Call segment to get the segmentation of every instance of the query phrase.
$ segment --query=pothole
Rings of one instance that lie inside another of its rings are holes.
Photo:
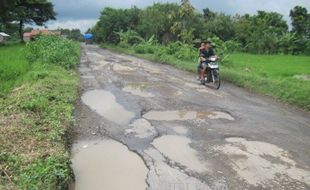
[[[131,133],[135,134],[136,137],[141,138],[146,138],[151,136],[156,135],[156,130],[154,128],[147,120],[143,119],[137,119],[139,120],[135,120],[132,124],[128,125],[133,128],[129,129],[127,129],[126,132],[126,134],[131,134]]]
[[[134,95],[147,98],[152,97],[156,97],[153,94],[145,91],[143,91],[143,86],[131,85],[124,87],[122,90],[126,92],[128,92]]]
[[[173,135],[167,135],[155,139],[152,144],[163,154],[171,160],[181,164],[181,165],[185,166],[189,169],[196,172],[205,172],[206,170],[206,166],[198,157],[198,152],[192,148],[190,146],[191,141],[189,138],[181,136]]]
[[[81,97],[83,103],[88,106],[94,111],[100,115],[111,121],[121,125],[126,125],[135,117],[134,113],[127,110],[120,104],[117,102],[115,97],[111,92],[103,90],[90,90],[92,91],[88,91],[82,95],[82,99]]]
[[[188,131],[189,130],[184,127],[180,126],[175,126],[177,127],[173,127],[174,132],[175,132],[179,134],[183,135],[187,134]]]
[[[152,161],[153,160],[151,165],[150,166],[150,171],[149,171],[147,180],[149,185],[149,190],[196,190],[200,189],[203,190],[212,189],[208,185],[193,177],[186,174],[182,171],[176,168],[173,168],[164,162],[165,159],[162,156],[157,150],[153,148],[148,148],[150,149],[145,150],[145,157],[150,157]]]
[[[78,190],[86,190],[84,189],[99,190],[105,189],[112,190],[122,190],[127,189],[144,190],[148,187],[145,181],[147,177],[148,170],[143,161],[138,155],[128,150],[128,148],[119,142],[111,140],[104,140],[99,142],[93,141],[89,141],[79,142],[78,144],[74,144],[73,149],[72,165],[76,179],[75,189]]]
[[[269,143],[257,141],[249,141],[246,139],[238,137],[230,137],[225,139],[227,144],[221,146],[215,147],[215,150],[219,151],[225,154],[230,158],[229,160],[232,167],[238,174],[238,175],[248,183],[255,186],[260,185],[268,184],[269,181],[280,183],[285,178],[289,180],[288,178],[310,185],[310,181],[305,180],[310,176],[310,171],[305,170],[297,167],[297,163],[291,159],[289,153],[281,148],[275,145]]]
[[[143,117],[149,120],[167,121],[184,120],[204,119],[208,119],[206,118],[213,119],[224,119],[233,121],[234,119],[231,115],[225,112],[216,111],[210,112],[205,112],[187,111],[150,111],[143,115]]]
[[[114,71],[123,72],[133,71],[137,69],[131,67],[125,66],[119,64],[115,64],[114,63],[113,68]]]

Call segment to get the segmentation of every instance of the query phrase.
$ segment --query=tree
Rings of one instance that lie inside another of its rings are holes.
[[[83,41],[83,35],[82,35],[80,30],[78,29],[71,29],[73,30],[67,29],[60,29],[62,35],[65,35],[67,39],[69,39],[77,41]]]
[[[12,8],[8,3],[9,9],[5,15],[6,18],[10,18],[10,21],[15,21],[19,22],[19,34],[21,42],[23,42],[23,28],[25,24],[29,24],[34,23],[41,26],[46,22],[51,19],[53,20],[57,18],[55,18],[56,14],[53,9],[53,4],[50,2],[46,0],[13,0],[10,4],[10,5],[14,3],[14,5]]]
[[[102,42],[117,43],[119,42],[119,36],[114,32],[126,31],[129,29],[136,29],[140,19],[139,17],[140,13],[140,9],[133,7],[129,9],[116,9],[108,7],[107,7],[105,8],[104,8],[99,19],[92,31],[95,35],[95,40],[100,43]]]
[[[175,34],[177,34],[180,40],[185,43],[192,43],[193,41],[194,36],[193,34],[195,30],[195,28],[193,27],[195,15],[195,9],[191,4],[189,0],[181,0],[181,3],[179,11],[175,13],[174,18],[177,20],[171,28],[171,31]]]
[[[10,21],[9,16],[10,11],[13,9],[14,9],[15,3],[16,5],[17,0],[1,0],[0,7],[0,23],[5,24]]]
[[[142,11],[141,12],[140,17],[141,19],[138,27],[137,30],[145,39],[147,39],[154,35],[156,39],[160,41],[164,41],[168,39],[165,38],[170,38],[169,41],[173,39],[175,35],[171,33],[170,29],[176,21],[173,15],[175,15],[179,8],[180,7],[176,4],[168,3],[160,4],[162,3],[156,3],[151,6],[148,7]]]
[[[216,15],[216,13],[212,12],[209,8],[205,8],[204,10],[203,8],[203,15],[205,20],[207,21],[215,17]]]
[[[310,38],[310,15],[307,10],[306,8],[300,6],[296,6],[290,11],[290,15],[292,22],[292,31],[294,32],[301,37]]]
[[[283,16],[276,12],[272,12],[258,11],[257,15],[252,16],[247,14],[239,18],[236,22],[236,39],[241,43],[245,50],[255,53],[275,53],[278,48],[278,36],[280,36],[287,32],[288,32],[288,27],[286,22],[283,18]]]
[[[216,36],[225,41],[233,39],[235,35],[235,24],[231,17],[222,13],[218,14],[215,14],[215,13],[210,17],[209,15],[206,20],[205,29],[207,32],[208,36]]]

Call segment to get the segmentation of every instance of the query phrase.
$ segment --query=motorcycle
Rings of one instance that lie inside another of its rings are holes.
[[[215,89],[219,89],[221,84],[220,76],[219,71],[219,66],[217,61],[217,57],[215,56],[213,56],[208,59],[209,62],[207,64],[206,62],[202,63],[202,67],[205,72],[203,76],[204,76],[202,80],[201,78],[201,83],[202,85],[206,85],[206,83],[211,84],[212,84]]]

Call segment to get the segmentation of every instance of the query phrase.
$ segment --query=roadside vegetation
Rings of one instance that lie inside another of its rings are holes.
[[[309,78],[310,74],[310,56],[276,55],[264,55],[244,53],[228,53],[222,50],[227,50],[227,43],[222,42],[217,38],[211,39],[217,44],[216,50],[220,56],[221,60],[221,74],[222,78],[235,84],[253,91],[271,96],[284,102],[294,104],[305,110],[310,110],[310,82]],[[124,53],[133,55],[156,62],[173,65],[181,69],[196,73],[198,63],[197,50],[181,43],[171,43],[165,46],[149,41],[130,46],[124,47],[124,45],[102,44],[101,47]]]
[[[7,45],[0,47],[0,78],[1,82],[0,113],[0,189],[47,189],[51,190],[60,189],[66,189],[72,177],[70,166],[69,164],[70,156],[67,149],[67,136],[68,131],[73,124],[73,114],[74,104],[77,97],[77,92],[78,78],[75,69],[78,62],[80,53],[79,44],[75,42],[55,36],[41,36],[33,42],[31,42],[26,45],[18,44]]]
[[[292,27],[290,31],[287,23],[281,14],[274,12],[259,11],[254,15],[236,15],[232,16],[214,12],[208,8],[203,9],[203,13],[196,10],[188,0],[181,0],[181,4],[169,3],[156,3],[144,9],[133,7],[129,9],[122,9],[104,8],[98,22],[91,30],[95,37],[95,41],[104,47],[127,53],[158,62],[170,64],[189,71],[196,72],[198,59],[198,54],[197,50],[202,40],[211,40],[217,53],[220,57],[222,78],[259,93],[268,95],[285,102],[294,104],[306,110],[310,110],[310,83],[309,79],[310,65],[310,14],[306,8],[298,6],[291,9],[290,16],[292,23]]]

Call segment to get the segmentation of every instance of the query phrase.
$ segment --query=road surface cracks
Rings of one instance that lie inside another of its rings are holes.
[[[278,103],[268,98],[256,95],[227,83],[218,91],[199,85],[193,74],[179,70],[167,65],[157,64],[130,56],[114,53],[95,46],[82,46],[81,62],[79,67],[80,79],[80,93],[81,97],[77,103],[75,114],[76,121],[74,141],[72,152],[72,165],[76,178],[75,189],[110,190],[137,190],[141,189],[158,190],[197,190],[284,189],[310,189],[310,120],[309,113],[298,111]]]

